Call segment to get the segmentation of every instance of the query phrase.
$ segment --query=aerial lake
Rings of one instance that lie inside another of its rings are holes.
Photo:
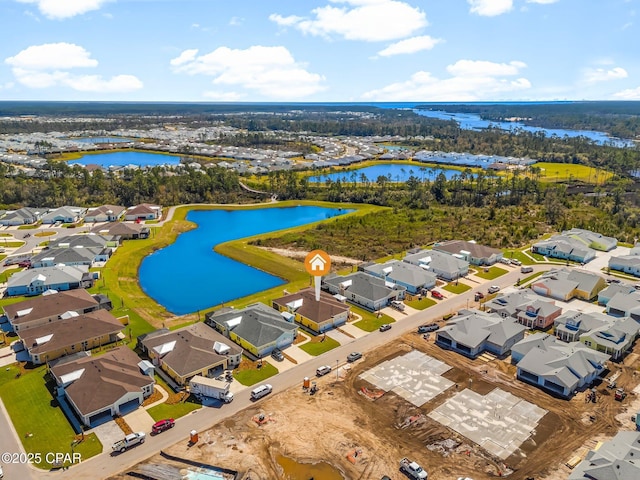
[[[355,181],[362,184],[361,175],[365,175],[368,182],[375,182],[381,176],[386,176],[391,178],[390,182],[406,182],[412,175],[420,180],[428,180],[433,181],[440,173],[444,173],[447,179],[451,179],[453,176],[462,174],[461,170],[427,166],[418,164],[414,165],[404,164],[381,163],[371,166],[351,170],[347,170],[309,177],[309,182],[325,182],[328,178],[334,181],[339,179],[343,182],[354,182],[352,175],[355,173]]]
[[[219,254],[212,249],[219,243],[306,224],[348,213],[354,210],[308,206],[231,210],[191,210],[186,218],[198,225],[196,229],[180,234],[173,244],[148,256],[143,260],[139,270],[139,281],[144,292],[173,314],[182,315],[202,310],[274,287],[284,283],[282,279]]]
[[[122,152],[94,153],[85,155],[78,159],[74,159],[68,163],[71,165],[75,164],[86,165],[94,164],[106,168],[113,166],[121,167],[130,165],[134,165],[139,167],[165,165],[179,165],[181,157],[177,156],[158,153],[152,153],[132,151],[120,151]]]

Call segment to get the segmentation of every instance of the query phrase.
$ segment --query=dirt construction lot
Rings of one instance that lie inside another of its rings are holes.
[[[317,380],[319,391],[311,396],[300,387],[262,399],[253,407],[201,434],[197,445],[178,444],[167,450],[168,454],[243,472],[240,478],[257,480],[292,478],[308,480],[304,466],[299,469],[300,476],[286,477],[280,465],[284,456],[302,463],[328,462],[347,479],[380,479],[384,474],[395,480],[408,478],[398,470],[398,461],[405,456],[417,461],[428,471],[430,480],[448,480],[466,476],[478,480],[492,479],[501,476],[522,480],[531,477],[537,480],[566,479],[569,470],[562,465],[576,456],[586,454],[585,446],[596,437],[602,439],[613,435],[622,427],[616,416],[622,419],[630,417],[632,403],[639,403],[632,392],[623,402],[614,402],[612,390],[606,388],[606,383],[597,386],[597,403],[585,403],[585,392],[580,392],[570,401],[555,398],[536,388],[515,380],[515,368],[506,360],[470,360],[456,353],[443,350],[416,334],[411,334],[374,352],[345,371],[338,382],[334,372]],[[480,395],[486,395],[497,387],[547,411],[531,436],[504,461],[491,455],[471,441],[430,418],[428,414],[467,387]],[[456,384],[420,407],[391,392],[380,395],[375,386],[359,378],[360,374],[382,362],[413,350],[418,350],[453,367],[441,375]],[[621,364],[615,364],[609,374],[621,371],[616,383],[631,392],[640,379],[636,372],[639,347]],[[166,464],[167,460],[156,455],[145,464]],[[341,478],[315,474],[315,480]],[[263,415],[264,423],[258,425],[258,415]],[[361,394],[364,387],[369,396]],[[629,407],[628,415],[621,414]]]

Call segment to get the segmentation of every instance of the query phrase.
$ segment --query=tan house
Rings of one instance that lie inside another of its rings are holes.
[[[128,208],[125,214],[125,221],[152,220],[156,220],[162,217],[162,207],[158,205],[146,204],[147,203]]]
[[[66,355],[99,347],[116,341],[124,337],[121,331],[124,325],[109,312],[105,310],[99,310],[81,315],[74,312],[69,312],[56,321],[20,331],[19,335],[22,343],[29,355],[31,361],[35,364],[42,364]]]
[[[122,218],[124,214],[126,209],[122,206],[110,205],[103,205],[87,212],[84,218],[85,223],[102,222],[116,222]]]
[[[59,360],[52,365],[50,371],[56,382],[58,398],[61,402],[66,401],[75,411],[85,426],[93,427],[112,419],[114,415],[123,415],[137,408],[153,391],[154,382],[153,371],[145,375],[141,370],[141,359],[125,345],[98,356],[92,357],[86,352]]]
[[[46,324],[59,319],[65,312],[74,312],[78,314],[85,314],[102,308],[111,309],[110,301],[105,297],[89,294],[85,289],[76,289],[41,296],[3,307],[4,314],[16,332]]]
[[[158,367],[180,386],[185,386],[193,376],[198,375],[209,377],[217,376],[227,369],[233,368],[239,365],[242,355],[242,349],[204,323],[196,323],[187,327],[172,331],[165,329],[143,335],[138,338],[138,344],[144,352],[148,354],[154,366]]]
[[[272,301],[273,308],[281,312],[286,312],[293,316],[294,321],[306,327],[317,333],[321,333],[346,323],[349,315],[350,307],[343,303],[337,300],[331,295],[321,292],[319,301],[316,301],[314,289],[309,288],[300,291],[294,294],[290,294]]]

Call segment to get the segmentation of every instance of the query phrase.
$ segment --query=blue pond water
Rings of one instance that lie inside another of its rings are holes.
[[[187,215],[187,219],[197,224],[197,228],[179,235],[175,243],[148,256],[143,261],[139,270],[139,278],[142,290],[172,313],[180,315],[191,313],[277,286],[284,283],[282,279],[223,256],[213,251],[215,245],[227,241],[302,225],[347,213],[353,210],[325,208],[311,206],[285,207],[226,211],[222,210],[190,211]]]
[[[163,154],[131,151],[124,152],[115,152],[86,155],[76,160],[74,160],[69,164],[77,164],[84,165],[95,164],[103,167],[116,166],[121,166],[134,165],[142,167],[146,166],[169,165],[178,165],[181,157],[177,156]]]
[[[455,120],[460,126],[460,128],[470,130],[479,130],[488,128],[490,125],[505,130],[521,129],[530,132],[544,132],[547,136],[570,137],[584,136],[594,141],[599,144],[612,144],[618,147],[629,147],[634,145],[633,141],[613,138],[602,132],[586,130],[553,129],[547,128],[528,126],[520,122],[505,122],[484,120],[479,115],[467,113],[459,113],[435,110],[419,109],[415,109],[414,112],[420,115],[445,120]]]
[[[133,139],[121,137],[84,137],[80,138],[72,137],[68,139],[76,142],[83,143],[99,144],[102,143],[126,143],[134,141]]]
[[[365,174],[369,182],[376,182],[379,176],[386,176],[391,175],[391,182],[403,182],[408,180],[411,175],[421,180],[429,180],[433,181],[438,174],[444,173],[447,179],[451,179],[455,175],[460,175],[461,171],[459,170],[443,168],[438,167],[434,169],[426,166],[401,164],[380,163],[372,166],[346,171],[336,172],[323,175],[309,177],[309,182],[325,182],[327,177],[334,181],[338,180],[352,182],[351,174],[356,172],[356,182],[361,183],[360,175]]]

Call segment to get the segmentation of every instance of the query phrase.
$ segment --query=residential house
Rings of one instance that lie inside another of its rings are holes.
[[[343,296],[346,300],[372,311],[378,310],[385,307],[393,300],[403,300],[406,289],[402,286],[388,283],[383,279],[361,272],[356,272],[345,276],[331,275],[324,277],[322,283],[323,287],[333,294]]]
[[[387,282],[405,287],[407,291],[412,294],[417,294],[422,292],[423,290],[435,287],[437,278],[436,274],[428,271],[416,265],[396,260],[390,260],[384,263],[370,263],[366,264],[361,267],[362,271],[369,274],[383,279]]]
[[[19,272],[14,273],[8,280],[7,285],[7,295],[11,296],[24,295],[37,295],[48,290],[54,290],[61,291],[79,288],[89,288],[93,286],[94,280],[93,274],[88,271],[88,267],[84,266],[69,266],[60,264],[54,266],[35,269],[29,269]]]
[[[53,224],[58,222],[67,223],[75,223],[81,220],[88,209],[83,207],[69,206],[64,206],[52,210],[41,217],[41,219],[43,224]]]
[[[74,235],[66,236],[50,242],[48,246],[38,254],[32,258],[31,263],[32,268],[50,267],[60,264],[76,266],[84,265],[88,267],[92,266],[97,262],[107,262],[116,249],[120,242],[119,237],[113,236],[104,236],[91,233],[90,234]]]
[[[111,205],[103,205],[88,211],[84,218],[85,223],[112,222],[117,222],[123,218],[126,208],[121,206]]]
[[[616,248],[618,242],[616,238],[612,237],[608,237],[598,233],[583,229],[575,228],[567,231],[563,231],[561,234],[579,240],[590,248],[600,251],[603,251],[607,252]]]
[[[0,220],[0,225],[5,226],[16,226],[29,224],[33,224],[39,221],[47,209],[40,209],[28,207],[24,207],[14,211],[7,211],[4,216]]]
[[[498,262],[503,256],[503,252],[497,249],[479,244],[474,241],[451,240],[446,242],[437,243],[433,246],[433,250],[440,251],[464,260],[471,264],[479,266],[488,265],[492,265]]]
[[[92,233],[109,236],[114,236],[118,237],[122,240],[133,239],[144,239],[149,237],[150,233],[150,228],[142,224],[118,222],[112,222],[105,225],[99,225],[92,229]]]
[[[524,338],[525,327],[517,323],[511,318],[505,318],[495,314],[472,310],[462,310],[454,317],[448,321],[446,326],[436,331],[436,344],[444,348],[451,349],[472,358],[476,357],[485,351],[501,356],[509,352],[512,346]]]
[[[216,377],[226,369],[234,368],[239,365],[242,355],[242,349],[228,341],[230,340],[203,323],[199,322],[173,331],[163,329],[143,335],[138,339],[138,344],[143,352],[148,355],[154,366],[158,367],[180,386],[185,386],[193,376],[198,375],[209,377]]]
[[[124,328],[122,323],[106,310],[97,310],[84,314],[78,314],[74,312],[67,312],[63,314],[56,321],[26,329],[21,329],[18,334],[25,349],[29,355],[30,361],[36,364],[41,364],[58,358],[62,356],[99,347],[116,341],[125,337],[120,331]]]
[[[597,448],[588,452],[584,460],[574,467],[566,480],[613,480],[640,479],[640,463],[638,459],[640,455],[640,432],[634,431],[619,431],[612,439],[604,442],[599,442]]]
[[[142,404],[143,400],[153,394],[154,382],[153,372],[149,375],[142,373],[140,359],[129,347],[123,346],[95,357],[84,354],[58,360],[49,370],[56,382],[58,398],[70,405],[85,426],[91,428],[110,420],[116,415],[123,415],[135,409]]]
[[[554,332],[556,337],[561,340],[567,342],[575,342],[580,341],[581,335],[597,328],[610,325],[613,318],[604,314],[595,312],[591,313],[569,310],[564,313],[555,319],[554,324]]]
[[[5,315],[15,332],[49,323],[59,319],[61,315],[67,312],[74,312],[80,314],[88,313],[103,308],[111,310],[111,302],[101,303],[99,296],[89,294],[85,289],[76,289],[67,291],[44,295],[31,299],[8,305],[2,307]]]
[[[561,268],[563,269],[554,269],[544,274],[531,284],[531,289],[537,294],[557,299],[563,301],[567,301],[573,298],[577,298],[588,301],[592,301],[600,291],[604,289],[607,285],[604,279],[599,275],[582,270]]]
[[[86,234],[70,235],[51,240],[48,245],[48,249],[61,248],[92,248],[96,249],[115,248],[119,246],[120,242],[120,238],[115,235],[101,235],[93,233]]]
[[[315,290],[311,288],[307,288],[296,293],[286,295],[272,301],[272,307],[280,312],[287,312],[293,316],[294,321],[316,333],[322,333],[345,324],[348,319],[350,310],[349,306],[337,300],[332,296],[324,292],[320,292],[320,300],[316,302]]]
[[[621,292],[614,295],[609,301],[606,306],[606,313],[616,317],[624,317],[628,316],[640,322],[640,292],[634,291],[630,293],[623,293]]]
[[[254,356],[260,358],[269,355],[275,348],[284,349],[292,344],[297,335],[298,327],[295,323],[286,321],[280,313],[264,304],[260,303],[254,303],[242,309],[224,308],[206,315],[205,322],[210,326],[242,347]]]
[[[433,250],[426,250],[414,249],[409,251],[408,254],[404,257],[403,261],[410,264],[416,265],[446,281],[452,281],[458,279],[467,275],[469,270],[469,262],[446,253]]]
[[[611,356],[613,360],[620,360],[627,351],[631,349],[640,329],[640,324],[635,320],[629,317],[625,317],[615,319],[609,324],[598,327],[585,333],[580,336],[580,341],[588,347]]]
[[[629,294],[635,291],[635,288],[631,285],[626,284],[622,283],[610,283],[605,289],[601,290],[598,294],[598,304],[603,305],[607,305],[610,299],[619,293],[625,294]]]
[[[162,214],[162,207],[157,205],[146,204],[147,203],[128,208],[125,213],[125,220],[128,221],[151,220],[157,220],[161,218]]]
[[[574,238],[562,235],[557,235],[548,239],[533,244],[531,248],[532,253],[540,254],[546,257],[556,258],[581,263],[586,263],[592,260],[596,257],[596,252],[587,246],[581,241]]]
[[[610,257],[608,264],[609,269],[618,271],[640,277],[640,255],[622,255],[624,256]]]
[[[568,399],[578,389],[588,386],[604,372],[606,363],[610,356],[592,349],[579,342],[565,343],[557,340],[554,336],[540,332],[527,337],[512,347],[512,361],[517,367],[517,378],[528,383],[538,386],[547,391]]]
[[[518,322],[530,328],[534,328],[545,329],[551,326],[556,318],[560,315],[562,311],[561,307],[555,305],[554,301],[544,301],[539,296],[532,293],[528,290],[519,290],[512,293],[498,296],[489,301],[484,304],[485,310],[489,312],[494,312],[505,318],[510,317],[516,318]]]

